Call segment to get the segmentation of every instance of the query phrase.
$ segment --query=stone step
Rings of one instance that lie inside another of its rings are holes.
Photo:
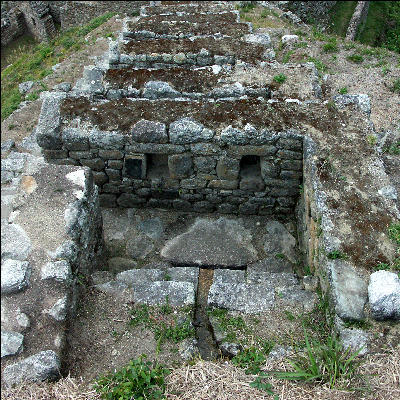
[[[137,20],[140,23],[145,23],[152,27],[158,25],[165,23],[185,22],[203,24],[208,23],[211,25],[217,24],[226,25],[232,24],[239,23],[239,13],[234,11],[223,11],[225,12],[203,14],[199,13],[178,15],[177,14],[161,15],[145,16],[141,16],[136,19],[131,19],[127,21],[126,29],[129,31],[130,30],[130,26],[134,27]]]
[[[146,286],[149,282],[165,281],[184,282],[191,282],[194,286],[195,290],[197,290],[199,268],[193,267],[180,268],[176,267],[161,269],[151,269],[145,268],[137,269],[133,269],[121,272],[116,275],[116,281],[124,282],[129,286],[135,288],[142,286]]]
[[[216,35],[221,36],[227,36],[233,38],[239,38],[242,36],[251,32],[249,25],[245,23],[240,23],[232,22],[228,24],[226,23],[197,22],[179,21],[162,21],[155,23],[154,21],[140,20],[136,23],[131,21],[127,23],[126,31],[123,32],[123,39],[137,38],[135,39],[146,38],[178,39],[193,37],[193,36],[200,37],[212,36]]]
[[[239,81],[233,82],[230,76],[231,68],[217,66],[188,69],[184,68],[156,69],[133,69],[129,68],[119,69],[111,69],[107,70],[104,76],[103,81],[104,90],[108,99],[113,99],[127,97],[139,97],[152,99],[167,98],[184,98],[201,99],[205,97],[217,99],[247,96],[250,97],[263,97],[269,99],[271,95],[270,85],[265,85],[261,82],[258,82],[254,85],[242,85]]]
[[[146,67],[154,66],[179,65],[183,65],[188,66],[193,65],[202,66],[211,65],[234,64],[240,60],[247,63],[254,64],[271,60],[269,49],[271,45],[269,35],[264,35],[255,35],[259,39],[254,39],[255,34],[249,37],[244,36],[243,40],[233,40],[229,38],[216,39],[215,37],[188,39],[161,39],[131,40],[119,46],[119,57],[113,55],[109,61],[110,65]]]
[[[209,292],[208,299],[208,306],[247,313],[258,313],[266,311],[274,307],[290,307],[294,306],[303,308],[306,311],[311,311],[317,300],[317,296],[313,292],[304,290],[299,283],[298,279],[295,274],[281,273],[261,273],[255,274],[245,277],[245,271],[219,270],[214,270],[214,280]]]
[[[232,4],[229,2],[197,2],[199,3],[183,4],[160,5],[156,6],[143,6],[141,9],[141,15],[159,15],[180,14],[202,13],[206,14],[227,11],[232,11]]]

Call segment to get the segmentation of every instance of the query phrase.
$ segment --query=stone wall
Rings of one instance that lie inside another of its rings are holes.
[[[97,188],[94,184],[92,172],[87,168],[51,165],[45,162],[43,157],[36,157],[30,154],[12,152],[8,158],[2,160],[1,183],[1,236],[2,240],[1,251],[1,305],[2,309],[1,334],[2,381],[10,386],[25,380],[36,380],[53,379],[60,376],[60,367],[66,344],[66,334],[75,311],[80,281],[86,277],[103,262],[103,239],[102,220]]]
[[[302,136],[294,131],[272,133],[266,129],[258,133],[249,123],[242,131],[229,125],[217,133],[191,118],[182,118],[167,125],[159,121],[138,120],[129,135],[114,131],[103,131],[63,124],[59,107],[68,95],[64,93],[52,93],[44,100],[37,130],[39,143],[47,160],[57,163],[89,166],[93,171],[94,179],[100,190],[101,205],[108,207],[133,207],[142,206],[168,208],[187,211],[251,214],[292,214],[299,192],[299,187],[302,177]]]
[[[288,1],[281,7],[290,11],[291,11],[298,16],[305,22],[309,22],[323,20],[326,16],[329,11],[336,3],[336,1]]]
[[[60,21],[62,30],[86,23],[92,19],[107,12],[115,12],[120,14],[137,15],[139,14],[141,6],[149,4],[149,1],[65,1],[63,6],[60,9]]]
[[[359,1],[356,7],[352,17],[349,24],[346,34],[346,39],[353,40],[355,39],[359,26],[364,23],[367,17],[369,8],[369,1]]]

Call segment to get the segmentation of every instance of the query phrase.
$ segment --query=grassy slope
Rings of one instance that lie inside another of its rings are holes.
[[[115,13],[107,13],[102,16],[93,19],[86,26],[73,28],[61,33],[48,44],[42,43],[29,46],[26,42],[18,51],[16,50],[10,54],[10,59],[3,62],[13,62],[1,72],[1,120],[7,118],[11,113],[17,109],[23,98],[19,91],[18,86],[22,82],[30,80],[35,81],[39,80],[52,73],[51,67],[60,62],[72,53],[80,49],[82,44],[86,43],[85,36],[90,32],[105,22],[112,17]],[[45,86],[42,90],[46,90]]]
[[[346,35],[346,31],[358,1],[337,1],[333,8],[330,11],[330,18],[332,22],[330,29],[332,33],[343,37]]]

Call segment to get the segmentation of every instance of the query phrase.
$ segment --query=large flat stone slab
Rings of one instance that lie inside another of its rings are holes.
[[[177,265],[228,268],[239,268],[247,265],[257,259],[257,252],[251,242],[251,233],[241,225],[241,223],[235,220],[230,220],[222,217],[217,220],[199,219],[190,227],[188,231],[168,241],[161,251],[161,256],[165,259]]]
[[[172,306],[179,307],[189,305],[193,305],[195,302],[195,288],[192,282],[160,281],[158,282],[154,282],[147,285],[135,287],[134,289],[134,301],[137,303],[152,305],[160,305],[168,303]]]
[[[210,289],[208,297],[208,306],[222,308],[234,311],[239,311],[250,314],[262,312],[270,309],[273,307],[275,298],[274,287],[272,286],[261,284],[251,284],[239,283],[235,285],[231,283],[219,283],[213,283]]]

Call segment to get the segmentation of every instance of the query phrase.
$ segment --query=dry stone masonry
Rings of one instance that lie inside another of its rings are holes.
[[[345,323],[353,321],[399,319],[399,281],[397,275],[386,271],[370,273],[363,258],[372,245],[379,260],[392,260],[395,246],[382,234],[391,221],[400,220],[396,195],[377,154],[366,148],[365,137],[375,133],[370,116],[370,102],[366,94],[339,95],[325,100],[317,71],[312,63],[280,65],[275,61],[270,35],[253,31],[251,24],[243,23],[230,2],[153,2],[141,6],[140,16],[127,16],[117,40],[110,40],[109,50],[86,69],[74,87],[67,82],[42,95],[42,108],[35,135],[39,149],[31,143],[32,136],[22,143],[27,153],[13,152],[14,143],[4,143],[4,152],[12,152],[2,160],[2,296],[1,347],[3,383],[9,386],[22,381],[52,379],[59,376],[66,343],[66,331],[73,323],[81,279],[91,283],[94,289],[125,303],[159,305],[168,300],[172,307],[223,308],[235,313],[264,315],[288,309],[311,310],[317,302],[316,287],[328,295],[336,315],[335,325],[347,347],[368,349],[369,334],[361,329],[349,329]],[[213,339],[223,354],[234,355],[241,349],[222,336],[216,320],[210,317]],[[343,153],[349,160],[348,182],[340,178],[332,160]],[[214,269],[209,291],[203,294],[204,283],[199,277],[207,269]],[[185,359],[196,353],[196,342],[190,341],[180,351]],[[300,277],[293,272],[302,262],[314,276]],[[348,131],[352,141],[337,139],[340,131]],[[280,85],[272,77],[282,73],[288,80]],[[373,195],[366,206],[363,199],[365,187]],[[92,2],[77,2],[82,9],[94,9]],[[367,169],[362,164],[364,156],[372,160]],[[288,353],[286,348],[276,349],[276,356]],[[356,178],[349,173],[359,167]],[[373,221],[377,209],[381,218]],[[71,2],[63,2],[67,11]],[[337,256],[345,249],[346,257]]]

